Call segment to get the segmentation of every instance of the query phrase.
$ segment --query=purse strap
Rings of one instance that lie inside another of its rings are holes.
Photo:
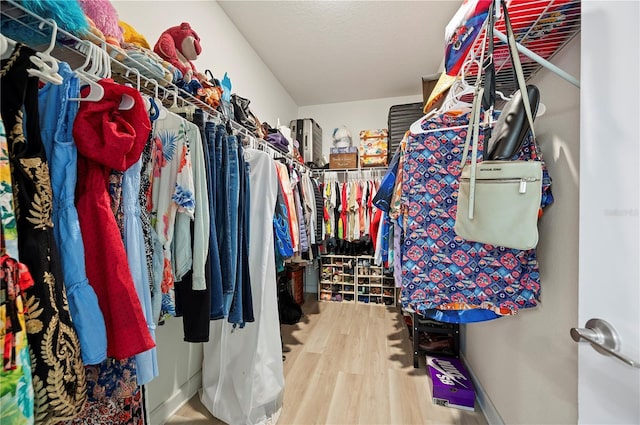
[[[481,109],[481,107],[484,102],[493,100],[491,94],[484,96],[484,89],[477,84],[472,108],[469,121],[469,125],[464,145],[462,159],[460,165],[461,169],[465,166],[471,141],[473,140],[471,156],[470,170],[469,199],[468,217],[471,221],[474,217],[475,192],[479,133]],[[536,149],[534,127],[529,98],[524,76],[516,45],[515,36],[513,32],[505,1],[501,0],[501,4],[503,9],[508,41],[510,55],[524,107],[533,137],[532,147],[535,152]],[[489,56],[488,60],[492,60],[493,34],[492,28],[487,28],[487,33],[490,34],[489,47]],[[494,22],[492,18],[493,10],[490,10],[489,25],[493,26]],[[490,90],[494,90],[493,81],[490,81]],[[487,62],[487,66],[491,69],[492,63]]]
[[[510,55],[516,77],[520,91],[524,107],[530,127],[534,142],[532,144],[535,152],[535,136],[533,120],[527,88],[516,44],[515,36],[512,27],[505,0],[501,0],[507,34]]]
[[[484,91],[482,87],[478,88],[474,99],[469,121],[469,125],[465,142],[462,159],[459,167],[462,168],[466,165],[466,161],[471,140],[473,140],[470,168],[469,204],[468,213],[468,218],[471,220],[474,216],[474,208],[477,164],[478,146],[480,120],[482,99]]]
[[[493,60],[494,46],[495,3],[492,0],[488,12],[486,32],[486,37],[488,44],[487,54],[482,66],[485,75],[484,82],[485,91],[484,92],[482,105],[485,110],[491,109],[495,104],[495,65]]]

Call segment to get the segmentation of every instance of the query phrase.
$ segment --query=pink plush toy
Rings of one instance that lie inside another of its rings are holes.
[[[116,46],[120,46],[123,40],[122,31],[118,23],[119,21],[117,12],[112,3],[108,0],[78,0],[86,16],[91,19],[97,29],[101,31],[108,43]]]
[[[199,75],[191,61],[197,59],[201,52],[200,39],[196,32],[192,29],[188,23],[182,23],[178,26],[172,27],[164,31],[159,38],[154,47],[154,52],[173,65],[182,72],[184,81],[188,83],[193,79],[201,80],[201,76]]]

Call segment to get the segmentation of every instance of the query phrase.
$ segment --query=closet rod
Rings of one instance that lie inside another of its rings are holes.
[[[126,55],[125,51],[108,45],[105,41],[90,33],[87,40],[83,40],[68,32],[58,27],[58,38],[54,55],[57,60],[70,61],[62,52],[72,53],[76,60],[81,57],[82,61],[87,57],[69,44],[79,45],[86,41],[93,42],[106,51],[112,64],[117,65],[122,74],[113,75],[113,79],[120,82],[124,81],[130,83],[140,91],[152,97],[156,95],[155,88],[163,92],[162,96],[158,96],[165,107],[171,96],[181,95],[175,99],[179,98],[183,105],[189,105],[202,110],[207,114],[217,118],[222,122],[229,121],[231,128],[259,146],[264,151],[269,152],[272,158],[285,158],[294,166],[306,171],[312,170],[305,164],[300,162],[290,154],[278,151],[272,147],[265,141],[256,137],[245,128],[235,121],[229,119],[223,114],[172,83],[168,83],[164,86],[160,85],[158,81],[143,74],[139,71],[144,70],[150,73],[154,72],[147,65],[127,55],[127,60],[135,63],[136,67],[128,66],[113,57],[109,50]],[[21,18],[30,17],[44,24],[48,27],[52,27],[52,23],[22,6],[13,0],[2,0],[1,16],[15,22],[44,37],[49,36],[26,18],[24,22]],[[142,84],[137,85],[139,75]]]

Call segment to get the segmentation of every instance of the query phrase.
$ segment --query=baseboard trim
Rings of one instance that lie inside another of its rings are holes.
[[[172,416],[189,400],[198,392],[202,385],[202,371],[200,370],[186,382],[168,399],[155,408],[150,414],[150,421],[151,425],[160,425],[165,424],[168,419]]]
[[[474,372],[470,367],[463,355],[461,357],[470,375],[475,387],[476,393],[476,400],[486,420],[489,425],[505,425],[499,413],[491,401]]]

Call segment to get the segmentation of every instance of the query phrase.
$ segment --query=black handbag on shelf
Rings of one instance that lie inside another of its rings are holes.
[[[255,136],[259,138],[262,138],[261,124],[260,122],[249,108],[250,100],[242,97],[236,94],[231,94],[231,102],[234,111],[235,121],[241,125]]]
[[[531,129],[523,103],[523,98],[519,88],[504,106],[499,117],[494,126],[491,137],[488,141],[487,146],[487,160],[509,160],[519,153],[523,146],[526,137]],[[539,89],[533,85],[526,85],[532,115],[532,119],[535,120],[535,116],[538,108],[540,97]]]
[[[501,113],[493,129],[487,129],[484,141],[484,160],[509,160],[519,153],[523,146],[525,139],[531,128],[524,105],[522,94],[519,87],[513,94],[509,100],[501,109]],[[485,73],[482,107],[486,110],[494,106],[496,97],[495,66],[493,60],[493,29],[495,20],[493,3],[489,10],[487,31],[488,45],[488,54],[483,66]],[[531,114],[534,121],[538,109],[540,98],[540,93],[537,87],[533,85],[526,85]],[[518,80],[513,50],[509,48],[514,75],[514,80]],[[505,24],[510,26],[508,12],[503,2],[503,8],[505,12]]]

